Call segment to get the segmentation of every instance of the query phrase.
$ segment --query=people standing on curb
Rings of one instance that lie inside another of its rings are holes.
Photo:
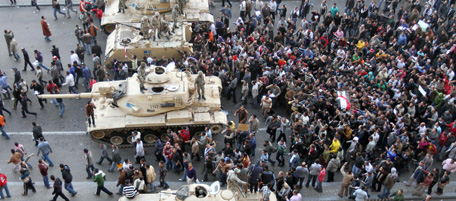
[[[40,139],[40,143],[38,144],[37,153],[37,158],[39,155],[41,151],[43,156],[41,158],[49,163],[50,167],[53,167],[54,165],[50,158],[49,159],[49,154],[52,153],[52,149],[48,142],[46,141],[45,141],[44,137],[41,137]]]
[[[61,170],[62,176],[63,181],[64,179],[64,185],[65,189],[71,193],[72,197],[74,197],[77,193],[74,189],[72,183],[73,177],[70,171],[70,169],[68,165],[61,164],[59,165]]]
[[[53,199],[50,201],[56,201],[59,195],[61,197],[66,201],[69,201],[69,199],[63,194],[62,189],[62,181],[58,178],[56,178],[53,174],[52,176],[51,174],[50,179],[55,183],[53,184],[54,190],[52,193],[52,195],[54,195]]]
[[[39,159],[38,163],[39,161],[38,167],[43,178],[43,182],[46,188],[49,189],[51,188],[49,183],[48,170],[49,165],[42,160],[44,159]]]

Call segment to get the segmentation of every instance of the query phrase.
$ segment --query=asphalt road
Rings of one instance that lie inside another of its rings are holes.
[[[73,184],[78,195],[70,200],[94,200],[93,194],[96,189],[96,184],[89,180],[86,180],[85,161],[82,157],[84,148],[91,150],[96,161],[100,156],[98,144],[92,141],[85,133],[85,115],[84,108],[86,100],[79,100],[65,99],[66,110],[63,118],[58,117],[59,109],[49,102],[42,111],[36,99],[30,91],[29,95],[34,103],[28,109],[39,114],[36,118],[30,115],[26,118],[21,118],[20,110],[11,110],[14,101],[4,100],[6,108],[13,112],[12,116],[6,115],[6,125],[5,129],[11,136],[10,141],[0,137],[0,162],[0,171],[8,176],[9,188],[14,200],[46,200],[51,198],[51,190],[44,189],[41,177],[36,167],[38,158],[34,156],[30,161],[33,166],[32,175],[33,180],[36,184],[38,192],[36,194],[32,193],[26,197],[21,197],[22,185],[18,174],[13,173],[11,164],[6,163],[10,156],[10,151],[16,141],[24,145],[29,153],[37,151],[31,139],[32,121],[36,122],[43,127],[46,137],[54,151],[50,156],[55,164],[64,163],[71,167],[74,178]],[[33,55],[33,50],[37,49],[43,53],[44,65],[49,65],[51,58],[50,50],[54,44],[59,48],[64,66],[70,61],[70,51],[75,49],[77,41],[74,35],[74,28],[76,24],[81,24],[73,14],[72,19],[66,19],[59,15],[59,21],[52,21],[52,7],[42,7],[41,12],[37,13],[33,7],[23,7],[19,8],[7,7],[0,9],[0,29],[13,30],[16,39],[20,47],[25,47],[29,54]],[[0,70],[7,73],[9,83],[12,84],[14,78],[11,68],[15,67],[21,70],[24,66],[22,57],[17,63],[8,54],[4,40],[0,40],[0,55],[1,61]],[[315,200],[326,200],[334,198],[339,187],[338,183],[324,184],[325,194],[317,194],[313,189],[303,189],[301,193]],[[108,173],[108,166],[106,162],[102,165],[95,166],[107,172],[107,179],[106,187],[112,191],[116,191],[115,183],[117,178],[117,173]],[[42,15],[46,16],[52,33],[51,42],[46,42],[41,30],[40,19]],[[229,119],[237,120],[232,114],[241,104],[234,104],[230,101],[222,100],[224,109],[229,112]],[[170,172],[167,180],[174,190],[184,183],[177,180],[181,176]],[[258,157],[262,147],[261,143],[268,137],[263,128],[257,137],[258,146],[256,152]],[[153,148],[149,147],[146,150],[146,159],[157,169],[158,165],[149,153],[153,153]],[[122,158],[129,158],[133,160],[134,150],[130,149],[121,149]],[[29,82],[36,77],[33,71],[22,72],[22,77]],[[239,2],[233,2],[233,18],[230,23],[239,15]],[[211,10],[216,18],[220,15],[221,2],[216,2],[217,6]],[[101,46],[105,46],[106,35],[101,31],[97,38]],[[284,1],[290,11],[295,5],[299,5],[298,1]],[[61,176],[59,168],[55,167],[49,169],[49,174]],[[250,114],[256,114],[261,117],[260,111],[247,105]],[[224,144],[220,135],[215,137],[219,147]],[[202,163],[197,163],[195,167],[199,174],[202,170]],[[113,198],[103,195],[96,200],[113,200]],[[288,168],[271,167],[274,173]],[[338,0],[339,10],[343,10],[344,1]],[[405,174],[400,177],[401,181],[407,179],[409,174]],[[44,80],[49,80],[50,74],[44,73]],[[314,2],[314,9],[318,9],[320,2]],[[340,181],[340,174],[336,174],[336,181]],[[327,2],[329,6],[335,1],[331,0]],[[283,109],[279,109],[278,113],[283,113]]]

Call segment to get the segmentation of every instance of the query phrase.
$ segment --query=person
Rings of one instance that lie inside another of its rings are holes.
[[[341,186],[340,191],[338,195],[339,195],[342,199],[345,192],[345,196],[348,196],[348,188],[350,183],[354,176],[353,175],[351,171],[349,169],[346,173],[345,168],[348,163],[349,162],[347,162],[346,161],[342,167],[341,166],[340,172],[342,173],[343,177]]]
[[[44,94],[44,89],[43,85],[39,84],[36,80],[32,80],[32,84],[30,85],[30,89],[32,89],[34,90],[34,94],[36,95],[40,95]],[[44,107],[43,101],[44,102],[47,104],[47,99],[42,99],[37,97],[38,101],[41,107],[40,109],[42,110]],[[39,68],[38,66],[37,68]]]
[[[165,166],[163,161],[160,161],[159,164],[160,169],[159,170],[159,180],[160,184],[159,187],[163,187],[165,190],[169,188],[169,186],[165,179],[168,171],[166,167]]]
[[[48,142],[46,141],[45,141],[44,137],[41,137],[40,140],[40,142],[37,147],[37,158],[41,152],[43,156],[41,157],[43,160],[48,162],[50,167],[53,167],[54,165],[50,158],[49,159],[49,154],[52,153],[52,149]]]
[[[53,174],[52,176],[51,174],[50,179],[55,183],[53,184],[54,190],[52,193],[54,196],[52,200],[52,201],[56,201],[59,196],[65,200],[65,201],[69,201],[69,199],[63,194],[62,189],[62,181],[58,178],[56,178]]]
[[[99,165],[101,165],[104,159],[107,159],[108,160],[110,164],[114,162],[113,161],[109,156],[109,155],[107,151],[107,147],[106,145],[101,143],[99,146],[100,146],[101,154],[99,161],[96,163]]]
[[[136,163],[139,164],[141,159],[145,159],[145,153],[143,145],[143,143],[140,139],[136,139],[136,149],[135,153],[136,153],[135,155]]]
[[[93,181],[97,183],[97,190],[95,194],[96,196],[100,196],[100,191],[102,191],[106,193],[110,196],[111,196],[114,194],[108,190],[104,185],[105,179],[105,173],[102,171],[98,169],[95,169],[93,172]]]
[[[16,60],[17,62],[20,58],[19,54],[17,53],[18,51],[18,46],[17,42],[14,38],[10,38],[11,42],[10,43],[10,49],[12,54],[13,54],[15,62]]]
[[[138,69],[137,68],[138,77],[140,85],[140,89],[141,93],[145,93],[144,92],[145,89],[147,92],[147,90],[144,86],[145,78],[146,80],[146,75],[147,75],[145,71],[146,64],[143,62],[141,62],[141,63]],[[134,57],[136,57],[135,55]]]
[[[195,86],[197,89],[198,95],[198,99],[199,101],[202,97],[204,101],[205,99],[206,101],[205,95],[204,97],[205,91],[205,83],[203,75],[203,73],[204,72],[200,71],[199,70],[197,78],[195,80]]]
[[[391,194],[392,200],[395,201],[404,201],[404,199],[403,190],[401,189]],[[388,199],[390,199],[389,197]]]
[[[35,71],[35,69],[30,60],[30,58],[28,52],[24,49],[26,48],[22,47],[21,50],[23,54],[24,62],[24,69],[21,71],[27,71],[27,66],[29,65],[31,69],[31,71]]]
[[[33,135],[33,139],[35,142],[35,146],[38,146],[39,142],[41,137],[44,137],[42,133],[42,128],[35,123],[37,122],[32,122],[32,127],[33,125],[32,131]]]
[[[69,93],[79,94],[78,93],[74,88],[75,87],[74,76],[67,71],[66,74],[65,81],[66,82],[61,85],[68,85],[68,89]]]
[[[272,100],[269,95],[270,94],[266,94],[261,100],[260,106],[262,107],[263,120],[266,120],[266,117],[272,107]]]
[[[0,129],[2,133],[2,136],[6,138],[4,139],[10,139],[9,135],[7,133],[4,129],[4,128],[6,124],[6,120],[4,116],[2,115],[0,115]]]
[[[393,187],[397,181],[398,180],[398,176],[396,168],[392,167],[394,168],[391,168],[391,172],[388,174],[386,178],[383,182],[383,187],[384,187],[382,192],[378,197],[381,199],[385,199],[389,197],[390,191]]]
[[[287,201],[302,201],[302,196],[299,192],[298,190],[293,190],[292,194],[293,195],[289,198],[288,194],[287,196],[285,196]]]
[[[43,65],[43,57],[41,52],[37,50],[34,50],[34,55],[37,62],[38,60],[38,66],[39,66],[44,69],[48,71],[49,74],[50,70],[48,67],[47,67]]]
[[[67,17],[65,13],[60,10],[60,7],[59,0],[53,0],[52,3],[54,17],[54,21],[58,20],[58,18],[56,14],[57,12],[65,16],[66,17]]]
[[[39,159],[38,162],[39,163],[38,166],[40,171],[40,175],[41,174],[43,178],[43,182],[46,188],[49,189],[51,188],[49,183],[48,170],[49,165],[46,163],[45,163],[43,159]]]
[[[45,35],[45,40],[49,42],[50,40],[51,42],[50,36],[52,36],[52,34],[50,30],[47,21],[46,23],[46,18],[43,16],[41,16],[41,25],[43,33],[44,37]]]
[[[148,191],[149,192],[153,192],[155,189],[155,185],[153,183],[156,179],[156,174],[153,166],[151,165],[145,165],[146,174],[146,178],[145,176],[147,182],[146,183]]]
[[[85,92],[90,92],[90,80],[91,74],[89,69],[85,64],[81,64],[82,71],[83,83],[84,86],[86,90]]]
[[[2,199],[6,198],[5,197],[3,193],[3,189],[4,191],[5,189],[6,195],[7,198],[11,198],[11,195],[8,188],[7,183],[7,178],[5,174],[1,173],[0,174],[0,198]]]
[[[245,108],[244,105],[240,105],[242,106],[237,110],[234,112],[234,116],[238,115],[238,120],[240,124],[245,124],[247,121],[248,116],[248,112]]]
[[[73,7],[72,8],[73,4],[72,0],[65,0],[65,4],[64,6],[66,7],[67,13],[67,17],[68,19],[71,18],[70,13],[70,11],[74,12],[76,15],[77,17],[77,9],[76,11]]]
[[[88,121],[89,126],[90,128],[92,123],[94,127],[96,127],[94,117],[94,109],[96,109],[96,107],[92,101],[89,101],[86,106],[85,110],[86,112],[86,116],[88,120]]]
[[[11,38],[14,38],[14,32],[11,30],[6,30],[5,28],[4,32],[4,36],[7,46],[7,48],[9,56],[13,56],[12,55],[10,47]]]
[[[90,179],[92,178],[92,174],[95,168],[94,169],[92,154],[86,147],[83,151],[84,153],[84,154],[82,158],[86,160],[87,164],[86,165],[86,171],[88,175],[86,179]]]
[[[418,186],[413,194],[414,195],[419,196],[421,197],[426,189],[429,187],[433,180],[433,173],[427,171],[423,168],[424,169],[419,169],[421,170],[424,177],[424,179]]]
[[[0,72],[0,84],[3,92],[2,92],[4,96],[4,98],[9,99],[11,99],[11,96],[9,90],[12,90],[11,86],[9,85],[7,81],[7,77],[5,73],[6,72]]]
[[[32,180],[29,169],[26,166],[25,168],[21,168],[20,173],[21,173],[21,177],[20,178],[23,182],[24,189],[24,193],[21,195],[25,196],[28,195],[28,189],[31,189],[35,194],[36,192],[36,188],[35,190],[34,183],[33,184]]]
[[[22,154],[21,155],[20,151],[16,151],[15,149],[11,149],[11,155],[9,161],[7,162],[8,164],[12,163],[13,165],[13,172],[16,173],[19,169],[20,171],[20,166]]]
[[[262,197],[261,201],[270,201],[270,196],[272,192],[271,189],[273,186],[272,184],[268,184],[264,186],[263,186],[261,190],[259,191],[262,192]]]
[[[368,195],[366,191],[367,187],[365,186],[360,187],[362,188],[358,188],[358,189],[354,191],[355,201],[364,201],[368,199]]]
[[[326,169],[322,166],[320,166],[320,170],[317,180],[317,185],[315,189],[317,192],[321,193],[323,192],[322,187],[322,183],[324,180],[326,172]]]
[[[119,153],[118,149],[116,145],[112,145],[111,148],[112,146],[112,154],[111,152],[112,159],[111,166],[109,170],[107,171],[109,172],[113,172],[115,167],[123,162],[121,162],[121,157]]]
[[[30,102],[31,104],[31,101],[28,97],[23,94],[25,93],[21,93],[20,96],[20,102],[22,106],[21,110],[22,114],[22,118],[26,118],[27,116],[24,114],[28,113],[26,114],[31,114],[35,116],[36,118],[37,114],[38,113],[33,112],[31,112],[28,110],[28,106],[27,102]]]
[[[125,186],[123,188],[123,195],[125,195],[125,197],[129,199],[133,199],[136,195],[139,195],[139,192],[133,187],[135,186],[130,185],[130,181],[128,180],[125,181]]]
[[[77,193],[74,189],[72,183],[73,177],[70,171],[70,169],[68,165],[61,164],[59,165],[62,175],[62,177],[64,181],[64,186],[66,190],[70,192],[71,196],[74,197]]]

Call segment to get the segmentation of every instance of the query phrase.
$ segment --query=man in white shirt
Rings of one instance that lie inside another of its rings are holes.
[[[68,85],[68,89],[69,93],[71,93],[78,94],[78,93],[74,88],[75,84],[73,75],[71,74],[67,71],[66,74],[65,81],[66,82],[61,85]]]
[[[141,159],[144,159],[145,154],[143,144],[141,140],[140,139],[136,139],[136,155],[135,153],[136,164],[140,164],[139,163]]]
[[[77,64],[80,64],[79,58],[77,54],[76,54],[73,50],[69,52],[71,52],[70,61],[71,59],[71,64],[74,64],[75,61]]]

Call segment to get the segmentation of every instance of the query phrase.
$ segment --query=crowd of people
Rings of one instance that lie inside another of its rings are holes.
[[[77,93],[78,79],[82,77],[87,92],[96,81],[109,81],[114,73],[114,80],[127,78],[131,68],[144,61],[147,65],[166,65],[172,62],[181,70],[186,69],[194,73],[201,71],[207,76],[218,76],[223,82],[223,98],[252,105],[256,111],[261,108],[261,117],[249,114],[244,106],[237,110],[238,122],[230,121],[221,134],[224,139],[223,145],[213,139],[214,135],[209,128],[197,135],[184,128],[177,130],[168,130],[168,141],[163,144],[159,138],[155,139],[154,153],[159,164],[159,186],[169,188],[165,178],[168,170],[182,175],[181,180],[189,183],[214,180],[216,173],[222,185],[236,183],[243,185],[242,191],[256,192],[260,189],[266,201],[270,192],[275,192],[279,200],[301,200],[301,187],[315,187],[316,192],[324,192],[324,182],[334,182],[334,175],[340,173],[342,177],[339,196],[363,200],[377,192],[381,199],[404,200],[404,190],[390,193],[401,174],[411,174],[404,186],[416,185],[413,195],[429,198],[431,194],[442,194],[456,168],[455,158],[456,128],[455,104],[456,96],[454,62],[456,58],[454,1],[429,0],[425,2],[406,0],[400,8],[397,0],[374,2],[347,0],[343,11],[335,4],[329,5],[323,0],[319,9],[311,11],[314,5],[310,0],[303,0],[300,5],[288,11],[286,5],[275,1],[241,0],[239,18],[233,21],[230,7],[222,5],[222,16],[216,16],[215,23],[193,22],[192,27],[193,53],[181,52],[182,58],[133,58],[133,65],[116,61],[104,65],[100,60],[101,48],[96,44],[93,23],[84,24],[85,34],[77,25],[75,33],[80,43],[72,54],[68,72],[62,77],[63,66],[57,47],[53,48],[53,59],[50,69],[43,65],[43,58],[38,50],[33,51],[38,62],[37,75],[43,76],[41,69],[51,71],[52,79],[48,81],[46,89],[50,93],[59,93],[60,87],[67,84],[69,93]],[[110,171],[119,165],[118,193],[126,192],[131,198],[137,191],[148,192],[154,189],[155,172],[152,164],[146,165],[141,133],[135,132],[133,136],[137,169],[126,159],[121,161],[114,146]],[[23,115],[28,114],[26,93],[27,85],[16,68],[14,77],[13,94],[16,106],[19,99],[22,104]],[[12,31],[5,30],[5,38],[14,58],[19,60],[17,45]],[[270,138],[257,147],[256,136],[263,123]],[[191,161],[204,161],[203,176],[198,178]],[[44,93],[43,79],[39,77],[32,84],[39,93]],[[0,81],[6,98],[10,98],[5,75],[1,74]],[[92,178],[94,171],[93,161],[88,159],[87,170],[88,178]],[[84,54],[91,49],[94,63],[84,62]],[[237,123],[251,125],[248,131],[237,131]],[[270,169],[277,161],[282,170],[275,174]],[[27,51],[23,49],[25,64],[24,71],[30,62]],[[105,146],[101,144],[102,158],[109,158]],[[13,151],[12,162],[19,162],[17,151]],[[99,181],[100,189],[112,195]],[[441,167],[434,168],[433,164],[441,162]],[[230,29],[230,23],[235,22],[235,29]],[[286,111],[280,111],[281,106],[287,106]],[[256,150],[261,150],[260,156],[255,156]],[[43,33],[50,42],[49,33]],[[91,158],[87,149],[85,158]],[[106,71],[108,65],[114,71]],[[87,65],[92,65],[93,74]],[[186,146],[192,148],[186,152]]]

